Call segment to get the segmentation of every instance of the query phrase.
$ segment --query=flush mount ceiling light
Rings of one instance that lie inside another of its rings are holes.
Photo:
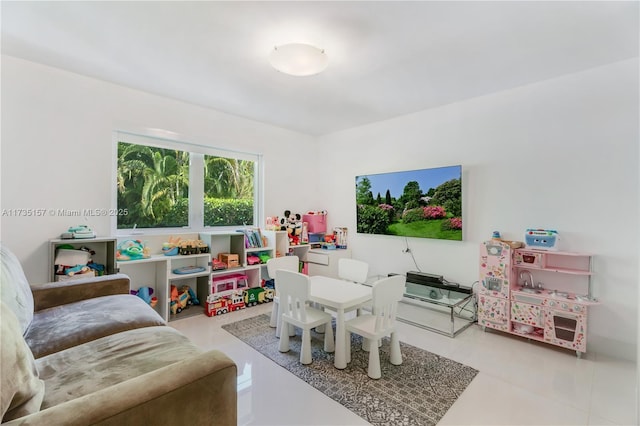
[[[327,56],[323,50],[307,44],[293,43],[275,47],[271,53],[269,59],[272,66],[277,70],[284,73],[295,76],[308,76],[317,74],[323,71],[328,65],[328,60]]]

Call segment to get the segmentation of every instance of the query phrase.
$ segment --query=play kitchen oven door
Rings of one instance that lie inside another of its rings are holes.
[[[586,316],[583,312],[587,307],[569,302],[557,301],[552,300],[545,312],[545,323],[544,340],[550,343],[580,352],[586,352]]]

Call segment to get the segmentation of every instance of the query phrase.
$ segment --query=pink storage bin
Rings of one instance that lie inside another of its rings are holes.
[[[303,214],[302,221],[308,223],[308,233],[326,233],[327,226],[326,219],[326,215],[322,214],[323,215],[315,215]]]

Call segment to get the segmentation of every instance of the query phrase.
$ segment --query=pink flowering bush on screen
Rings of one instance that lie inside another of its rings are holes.
[[[445,217],[446,213],[443,207],[441,206],[425,206],[427,207],[423,207],[424,217],[427,219],[440,219]]]
[[[462,218],[460,217],[455,217],[450,219],[449,218],[449,223],[450,229],[462,229]]]

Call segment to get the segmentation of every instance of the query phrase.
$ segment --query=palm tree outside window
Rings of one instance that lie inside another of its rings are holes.
[[[117,143],[117,209],[128,213],[117,217],[117,230],[153,228],[190,228],[195,230],[214,227],[256,226],[258,197],[256,177],[259,164],[259,155],[254,155],[221,151],[224,155],[217,155],[219,150],[210,149],[211,153],[202,153],[208,150],[199,146],[191,152],[188,144],[176,144],[177,149],[154,146],[152,138],[136,137],[136,144],[120,140],[132,138],[119,137]],[[137,143],[141,139],[150,139],[150,145]],[[162,145],[169,145],[164,140]]]

